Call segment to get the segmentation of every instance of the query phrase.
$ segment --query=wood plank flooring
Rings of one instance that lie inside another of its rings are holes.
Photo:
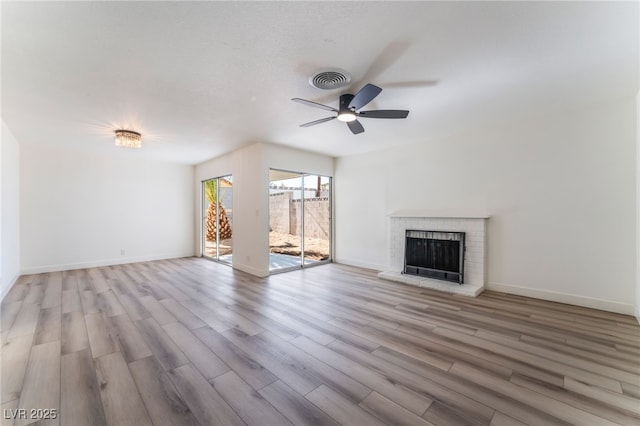
[[[179,259],[22,276],[2,302],[0,328],[2,339],[0,381],[3,424],[118,425],[339,425],[640,425],[640,327],[633,317],[488,291],[474,299],[378,280],[373,271],[331,264],[260,279],[201,258]]]

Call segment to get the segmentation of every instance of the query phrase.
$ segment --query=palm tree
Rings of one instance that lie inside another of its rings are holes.
[[[216,183],[216,179],[205,181],[205,193],[210,205],[207,210],[206,225],[206,240],[211,241],[216,241],[217,227],[216,215],[219,207],[220,232],[219,230],[220,241],[232,238],[232,232],[226,212],[224,208],[220,203],[217,196]],[[231,186],[231,182],[225,179],[218,179],[220,186]]]

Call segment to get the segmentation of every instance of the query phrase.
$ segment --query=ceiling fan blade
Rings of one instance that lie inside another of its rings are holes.
[[[327,117],[322,119],[321,119],[306,123],[300,125],[300,127],[308,127],[319,124],[335,119],[337,117]]]
[[[357,110],[363,107],[373,100],[382,90],[382,89],[372,84],[367,84],[357,93],[355,95],[347,107]]]
[[[375,118],[396,119],[403,119],[407,117],[410,111],[406,110],[372,110],[370,111],[362,111],[358,113],[358,117],[369,118]]]
[[[332,107],[307,100],[299,98],[291,98],[292,101],[304,104],[308,106],[319,108],[330,111],[334,112],[338,112],[338,110]]]
[[[353,82],[353,87],[360,87],[367,82],[374,81],[388,69],[398,62],[405,53],[411,46],[411,42],[407,40],[397,40],[388,44],[378,55],[373,61],[358,81]],[[383,87],[388,88],[384,85],[380,85]]]
[[[364,132],[364,128],[360,122],[356,120],[349,122],[346,123],[353,134],[358,134]]]
[[[413,80],[415,81],[388,82],[380,85],[388,89],[404,89],[428,87],[436,86],[439,82],[436,80]]]

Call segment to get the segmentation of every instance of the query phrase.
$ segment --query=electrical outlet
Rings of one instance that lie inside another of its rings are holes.
[[[120,251],[121,255],[122,256],[126,255],[126,251],[125,249],[121,249]]]

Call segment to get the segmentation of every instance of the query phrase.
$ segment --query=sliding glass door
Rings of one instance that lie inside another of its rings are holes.
[[[270,193],[269,202],[269,248],[270,272],[282,271],[331,261],[331,177],[271,169],[269,188]]]
[[[203,256],[226,263],[232,263],[233,245],[232,229],[233,217],[233,180],[231,175],[228,175],[203,181],[203,221],[202,228],[203,232],[202,251]]]

